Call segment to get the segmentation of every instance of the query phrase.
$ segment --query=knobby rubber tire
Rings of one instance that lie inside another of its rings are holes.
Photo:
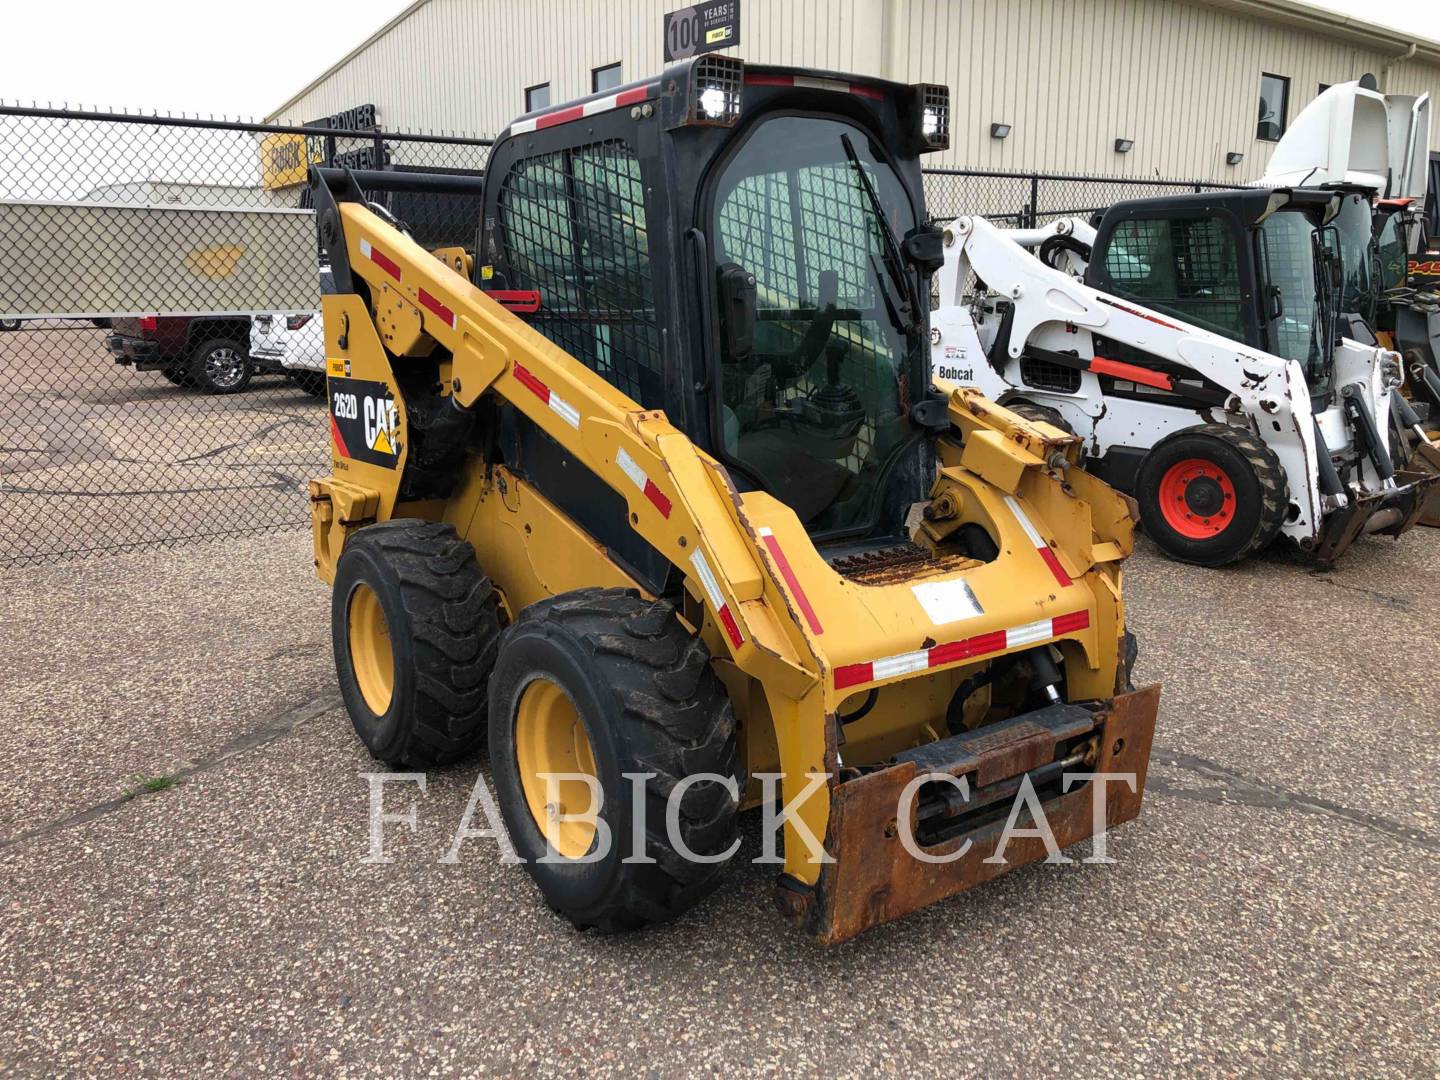
[[[430,767],[463,759],[483,746],[488,730],[487,681],[495,663],[500,637],[497,596],[476,560],[474,550],[449,524],[399,519],[364,527],[348,539],[338,564],[332,599],[332,635],[338,680],[355,730],[375,758],[394,766]],[[387,712],[379,716],[368,707],[355,675],[349,644],[349,604],[357,586],[364,584],[376,594],[388,628],[394,661],[393,691]]]
[[[708,647],[679,623],[669,602],[644,600],[633,590],[586,588],[559,595],[528,606],[505,635],[490,686],[490,755],[498,801],[511,839],[549,905],[580,928],[614,933],[670,920],[694,905],[719,885],[726,864],[690,862],[671,841],[665,818],[667,799],[683,778],[704,772],[731,778],[742,793],[734,714],[724,688],[712,670]],[[526,687],[540,677],[558,684],[570,696],[589,738],[604,802],[599,816],[610,826],[612,843],[607,857],[594,863],[536,861],[547,853],[546,842],[525,798],[515,747],[516,713]],[[678,834],[686,847],[704,856],[727,852],[737,834],[737,800],[722,782],[706,779],[689,787],[678,802]],[[635,853],[634,785],[624,774],[654,773],[644,784],[644,855],[654,863],[624,862]]]
[[[1277,536],[1285,520],[1288,501],[1285,473],[1275,453],[1250,431],[1221,424],[1205,424],[1175,432],[1158,442],[1141,463],[1135,490],[1144,529],[1170,557],[1183,562],[1212,567],[1233,563],[1267,547]],[[1161,480],[1173,465],[1192,458],[1201,458],[1223,470],[1235,490],[1236,504],[1233,522],[1214,538],[1189,539],[1171,528],[1160,509],[1159,490]]]

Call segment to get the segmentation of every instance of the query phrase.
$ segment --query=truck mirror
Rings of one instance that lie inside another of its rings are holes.
[[[728,263],[720,268],[719,275],[721,318],[726,355],[732,362],[747,359],[752,351],[756,311],[756,277],[737,263]]]

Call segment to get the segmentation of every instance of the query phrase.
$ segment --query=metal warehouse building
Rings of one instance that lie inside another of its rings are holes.
[[[1260,174],[1285,126],[1324,86],[1373,73],[1383,91],[1440,95],[1440,44],[1287,0],[739,0],[740,44],[731,52],[753,63],[785,63],[950,86],[954,98],[952,149],[932,165],[1243,181]],[[418,0],[268,117],[302,124],[372,104],[383,128],[493,135],[529,107],[553,105],[663,69],[663,18],[678,0]]]

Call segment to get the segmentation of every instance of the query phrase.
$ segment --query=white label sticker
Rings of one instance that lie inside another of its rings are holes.
[[[984,612],[968,583],[962,579],[949,581],[924,583],[912,586],[912,592],[932,622],[941,625],[981,616]]]

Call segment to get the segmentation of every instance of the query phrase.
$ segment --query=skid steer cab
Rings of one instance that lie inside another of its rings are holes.
[[[926,227],[919,156],[948,143],[946,90],[707,57],[667,69],[662,76],[515,121],[496,141],[484,179],[316,170],[311,187],[339,293],[324,306],[334,473],[311,484],[316,566],[333,587],[334,654],[346,704],[358,734],[381,761],[422,767],[467,756],[487,741],[498,803],[514,847],[550,904],[578,926],[620,931],[673,917],[712,891],[737,846],[737,812],[757,806],[780,822],[760,856],[780,864],[777,895],[787,916],[832,943],[1132,819],[1140,811],[1159,688],[1132,690],[1119,566],[1132,547],[1128,502],[1078,469],[1080,441],[994,406],[975,393],[931,388],[927,280],[941,260],[938,232]],[[483,202],[477,249],[430,254],[367,203],[370,193],[414,183]]]
[[[1327,564],[1365,532],[1400,536],[1433,510],[1440,454],[1401,393],[1401,355],[1382,346],[1360,314],[1368,284],[1370,218],[1367,201],[1352,192],[1275,189],[1189,194],[1116,204],[1094,223],[1068,218],[1039,229],[1004,232],[980,218],[960,218],[948,228],[932,348],[938,366],[965,370],[967,382],[1008,406],[1082,437],[1088,469],[1136,497],[1146,530],[1171,557],[1211,567],[1240,560],[1285,535]]]

